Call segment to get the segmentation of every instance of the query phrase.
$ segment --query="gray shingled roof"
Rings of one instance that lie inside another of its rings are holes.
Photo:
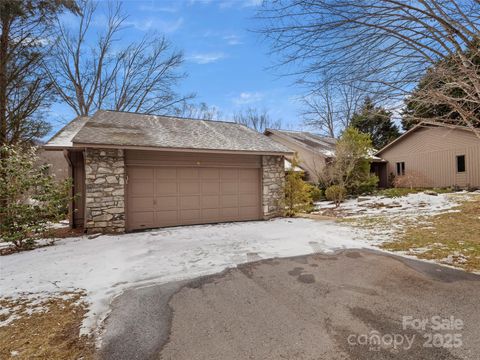
[[[336,139],[330,137],[326,137],[318,135],[313,133],[301,131],[293,131],[283,130],[267,129],[266,133],[270,132],[275,134],[282,135],[302,144],[303,145],[316,150],[323,153],[327,156],[332,156],[335,152]]]
[[[202,150],[235,151],[275,153],[291,153],[289,149],[273,141],[264,135],[239,124],[229,122],[198,120],[173,117],[111,111],[97,111],[83,126],[73,138],[73,145],[105,145],[123,147],[131,147],[172,148]]]
[[[53,136],[44,146],[46,148],[55,148],[55,149],[59,148],[63,149],[64,148],[68,148],[73,146],[72,140],[75,136],[85,124],[88,121],[89,117],[77,117],[66,125]]]

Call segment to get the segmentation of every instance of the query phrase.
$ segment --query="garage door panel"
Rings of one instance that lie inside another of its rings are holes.
[[[147,168],[135,167],[134,169],[136,170],[129,172],[129,179],[132,180],[136,180],[145,179],[153,181],[154,177],[154,168]]]
[[[168,210],[164,211],[156,211],[155,214],[155,224],[158,226],[171,226],[176,225],[179,223],[178,212],[175,210]]]
[[[241,169],[239,170],[239,174],[238,176],[240,180],[245,180],[256,181],[258,177],[258,169]]]
[[[153,179],[152,181],[148,181],[141,179],[143,180],[131,181],[133,182],[130,187],[130,194],[133,196],[150,196],[153,192],[154,186]]]
[[[201,219],[201,211],[199,210],[181,210],[180,213],[180,220],[183,221],[200,221]]]
[[[179,194],[199,194],[200,192],[201,184],[198,182],[185,182],[181,181],[179,184]]]
[[[220,182],[212,181],[208,182],[203,182],[201,186],[201,190],[202,194],[219,194],[220,192]]]
[[[215,167],[207,168],[196,167],[153,166],[149,167],[131,166],[126,170],[129,177],[127,194],[128,226],[130,230],[137,229],[179,225],[209,223],[227,221],[252,220],[260,218],[260,192],[259,173],[258,169],[230,168]]]
[[[178,176],[178,179],[198,179],[199,177],[199,169],[193,168],[178,168],[177,172]]]
[[[133,228],[150,228],[154,226],[155,226],[156,222],[155,221],[155,212],[152,211],[148,212],[139,211],[130,215],[129,221],[130,221],[132,229]]]
[[[129,206],[130,206],[137,211],[141,212],[146,211],[154,211],[154,202],[153,198],[149,197],[132,197],[129,202]]]
[[[201,179],[219,179],[220,177],[220,169],[214,168],[202,168],[204,169],[200,169],[200,175]]]
[[[176,210],[178,206],[178,197],[176,196],[161,196],[163,197],[159,197],[155,198],[156,205],[155,205],[157,210],[161,210],[162,211],[167,210],[171,210],[175,209]]]
[[[237,207],[238,205],[238,196],[236,195],[223,195],[221,198],[221,206],[226,208],[229,207]]]
[[[258,188],[259,186],[258,182],[242,182],[238,184],[239,190],[239,194],[255,194],[258,192]]]
[[[239,211],[238,207],[235,207],[231,208],[222,208],[221,210],[221,214],[223,221],[226,221],[237,218],[239,215]]]
[[[166,179],[175,180],[177,177],[177,169],[175,168],[163,167],[165,168],[155,168],[155,175],[157,180],[162,180]]]
[[[180,208],[181,210],[200,209],[200,202],[201,198],[199,194],[194,196],[181,196],[180,199]]]
[[[202,219],[206,220],[207,221],[221,221],[220,210],[219,208],[216,208],[212,209],[202,209]]]
[[[233,182],[230,181],[226,182],[222,182],[221,185],[221,193],[224,194],[237,194],[238,192],[238,184],[237,182]]]
[[[259,211],[258,206],[252,206],[248,207],[240,207],[239,210],[239,216],[244,220],[249,220],[258,219],[259,213]]]
[[[202,201],[201,205],[202,209],[210,209],[219,208],[220,206],[220,196],[218,195],[207,195],[202,196]]]
[[[236,169],[221,169],[220,172],[221,179],[226,180],[230,179],[231,180],[237,180],[238,178],[238,170]]]
[[[251,194],[247,195],[240,195],[239,197],[238,204],[240,207],[249,206],[258,206],[258,199],[256,195],[257,194]]]
[[[177,190],[178,184],[176,181],[170,182],[165,182],[167,181],[158,182],[157,180],[156,185],[156,194],[159,195],[170,195],[177,194]]]

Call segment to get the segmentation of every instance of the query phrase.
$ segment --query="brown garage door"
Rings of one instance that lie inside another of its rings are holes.
[[[187,167],[161,166],[128,166],[128,170],[127,220],[129,230],[189,224],[199,224],[231,221],[254,220],[260,219],[260,181],[258,168]]]

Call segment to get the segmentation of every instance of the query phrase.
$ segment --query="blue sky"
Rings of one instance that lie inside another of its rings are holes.
[[[298,97],[300,90],[291,85],[293,79],[278,76],[279,71],[270,68],[274,61],[268,53],[269,47],[260,35],[250,31],[259,26],[253,18],[261,0],[154,0],[136,1],[123,1],[123,8],[128,17],[126,24],[128,27],[120,41],[125,43],[142,37],[145,33],[154,31],[165,34],[174,47],[184,52],[185,60],[182,70],[188,73],[188,77],[182,81],[178,89],[180,93],[196,93],[195,103],[203,102],[219,108],[224,119],[230,120],[234,111],[250,106],[262,109],[268,109],[272,119],[280,118],[287,128],[300,128],[302,123],[299,116]],[[74,115],[66,106],[57,105],[52,110],[52,118],[56,118],[55,129],[63,122],[71,120]],[[107,5],[102,2],[101,7]]]

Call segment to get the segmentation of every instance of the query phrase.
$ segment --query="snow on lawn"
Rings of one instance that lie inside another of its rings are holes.
[[[48,295],[54,293],[85,288],[90,307],[82,329],[84,333],[93,329],[106,317],[111,299],[130,286],[164,283],[218,272],[241,263],[267,258],[293,256],[323,251],[328,252],[343,248],[370,247],[369,243],[359,238],[365,238],[362,230],[328,221],[316,221],[308,219],[278,219],[270,221],[235,223],[170,228],[120,235],[104,235],[91,240],[85,236],[57,241],[53,246],[0,257],[0,297],[15,297],[27,293]]]
[[[316,213],[332,215],[342,217],[344,222],[360,228],[367,232],[366,239],[378,243],[392,240],[399,235],[403,233],[407,226],[413,226],[424,225],[428,223],[428,217],[444,213],[453,212],[457,212],[460,210],[454,209],[463,202],[475,199],[479,194],[479,192],[464,192],[453,193],[415,193],[400,197],[392,198],[381,196],[366,196],[355,199],[350,199],[341,204],[339,208],[335,209],[334,204],[327,202],[320,202],[316,204]]]
[[[429,216],[450,211],[455,207],[462,201],[468,200],[474,193],[463,192],[455,193],[444,193],[432,195],[421,192],[411,194],[401,197],[391,198],[380,196],[370,196],[360,197],[356,199],[350,199],[341,204],[338,210],[342,215],[355,217],[370,216],[410,217]],[[321,202],[317,204],[317,210],[321,212],[322,210],[335,208],[333,204],[325,202]]]

